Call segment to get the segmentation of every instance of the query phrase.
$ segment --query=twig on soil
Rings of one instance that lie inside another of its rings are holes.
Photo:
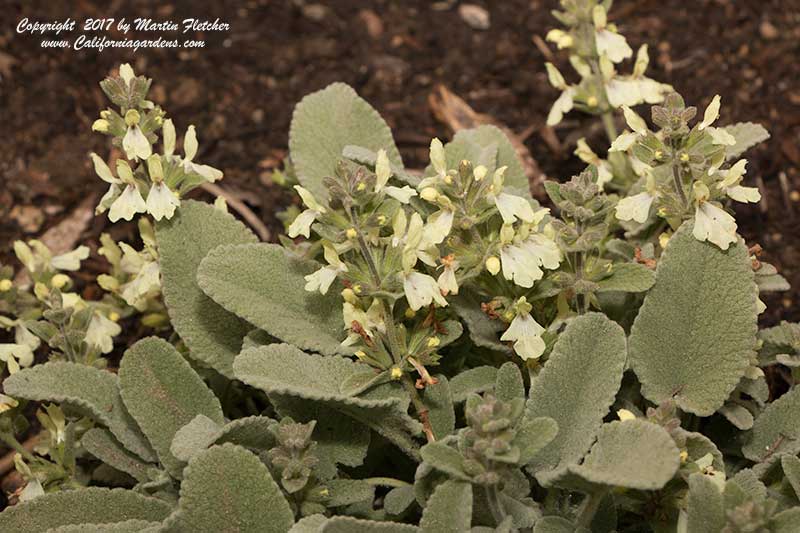
[[[556,60],[552,52],[545,42],[537,33],[532,36],[532,42],[543,55],[547,61],[555,64]]]
[[[780,171],[778,177],[781,188],[783,200],[790,219],[794,219],[794,210],[791,199],[791,195],[790,186],[786,172]]]
[[[204,190],[214,195],[223,197],[230,206],[245,219],[252,228],[258,235],[262,241],[269,241],[271,234],[269,230],[261,220],[247,205],[232,194],[218,185],[211,183],[205,183],[200,187]]]

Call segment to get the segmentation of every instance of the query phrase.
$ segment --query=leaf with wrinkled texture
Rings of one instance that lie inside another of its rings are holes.
[[[125,352],[120,364],[119,374],[121,393],[128,409],[150,441],[163,465],[173,477],[179,478],[183,469],[183,462],[174,457],[169,450],[176,432],[198,415],[203,414],[220,426],[223,422],[223,414],[218,400],[184,358],[167,342],[159,338],[151,337],[139,341]]]
[[[125,447],[147,461],[156,461],[156,456],[150,445],[125,407],[120,394],[118,377],[112,373],[76,363],[64,362],[51,362],[22,370],[6,378],[3,384],[5,393],[14,397],[40,401],[49,401],[70,406],[82,414],[106,426]]]
[[[480,304],[480,297],[465,290],[458,295],[451,298],[451,305],[461,319],[465,322],[471,339],[478,346],[510,355],[514,352],[498,339],[506,327],[502,321],[490,319],[482,310]]]
[[[330,507],[339,507],[367,501],[371,504],[374,497],[375,487],[362,480],[352,479],[335,479],[324,483],[329,492],[326,505]]]
[[[786,455],[781,458],[782,469],[786,480],[791,486],[795,494],[796,498],[800,499],[800,460],[798,457],[791,455]]]
[[[426,444],[421,450],[421,454],[422,458],[429,466],[441,471],[457,479],[468,481],[472,478],[464,470],[464,460],[461,454],[455,449],[440,441],[437,441]]]
[[[140,482],[150,480],[149,472],[156,466],[147,463],[137,456],[123,447],[114,437],[111,432],[103,428],[91,428],[81,438],[81,444],[86,451],[104,463],[120,471],[128,474]]]
[[[766,408],[755,421],[752,430],[746,438],[745,443],[742,448],[743,455],[750,460],[758,462],[771,462],[785,454],[794,454],[800,451],[800,387],[796,387],[791,390],[770,404]]]
[[[151,533],[155,533],[160,529],[161,523],[144,520],[133,519],[120,522],[103,524],[90,524],[86,523],[74,525],[63,526],[48,530],[47,533]]]
[[[288,503],[266,467],[255,455],[236,445],[225,444],[210,448],[193,458],[186,468],[180,490],[180,497],[176,514],[171,517],[163,531],[170,533],[176,533],[192,531],[230,531],[260,533],[286,533],[294,523],[294,516]]]
[[[413,486],[408,486],[396,487],[389,491],[384,498],[383,505],[386,512],[394,515],[398,515],[407,509],[415,500],[414,495]]]
[[[471,393],[481,393],[490,390],[495,386],[497,377],[498,370],[494,367],[490,366],[482,366],[463,371],[454,377],[450,382],[450,388],[453,399],[456,403],[464,402]]]
[[[324,89],[305,96],[295,107],[290,128],[289,141],[290,156],[299,182],[321,200],[328,198],[328,192],[323,183],[323,178],[334,175],[338,161],[342,158],[343,149],[350,144],[376,152],[384,148],[391,163],[402,168],[402,160],[394,142],[390,129],[378,112],[349,86],[342,83],[333,83]]]
[[[710,478],[700,473],[690,475],[688,482],[689,486],[687,513],[687,533],[710,533],[719,532],[725,525],[725,513],[723,496],[719,489]]]
[[[133,519],[159,522],[168,516],[171,510],[170,506],[161,500],[139,494],[129,490],[91,487],[42,495],[33,500],[6,508],[0,515],[0,532],[43,533],[50,529],[73,524],[100,524],[127,521]]]
[[[278,413],[285,417],[289,417],[298,422],[305,423],[316,421],[312,437],[317,443],[315,454],[320,461],[316,467],[318,476],[325,480],[336,476],[336,465],[357,466],[362,464],[366,456],[371,437],[371,432],[369,427],[323,403],[286,395],[269,394],[269,398]]]
[[[534,533],[575,533],[576,529],[575,525],[571,522],[564,518],[555,516],[548,516],[542,518],[536,522],[534,529]]]
[[[472,485],[466,482],[450,480],[439,485],[429,499],[422,515],[420,526],[424,533],[461,533],[468,530],[471,526],[472,512]]]
[[[603,315],[596,313],[589,313],[573,320],[559,337],[548,360],[540,373],[532,382],[526,409],[526,418],[548,417],[553,419],[558,427],[558,434],[547,447],[536,455],[532,468],[537,472],[577,462],[588,450],[620,386],[626,358],[626,344],[625,335],[621,327]]]
[[[644,265],[637,263],[618,263],[613,265],[611,275],[596,282],[598,286],[598,292],[608,292],[612,291],[627,292],[643,292],[651,288],[655,282],[655,272]]]
[[[340,342],[343,337],[343,324],[341,298],[335,284],[326,295],[305,291],[305,276],[317,270],[320,266],[312,262],[302,262],[291,258],[281,246],[265,243],[249,245],[235,245],[216,248],[202,262],[198,271],[198,281],[203,290],[220,305],[275,337],[301,348],[331,355],[341,352]]]
[[[520,449],[520,464],[526,464],[532,461],[537,453],[550,443],[556,436],[558,432],[558,425],[552,418],[544,417],[539,417],[531,420],[525,419],[517,429],[517,433],[512,443]]]
[[[208,252],[222,244],[240,244],[257,242],[257,237],[240,222],[231,215],[205,203],[185,200],[172,219],[162,221],[156,225],[156,231],[164,299],[173,327],[189,348],[192,357],[208,365],[227,377],[232,377],[232,361],[239,352],[244,337],[252,327],[213,301],[198,287],[196,276],[199,265]]]
[[[174,436],[170,448],[170,453],[177,459],[184,462],[187,462],[210,446],[216,439],[220,431],[220,426],[215,422],[203,414],[199,414],[178,430]]]
[[[407,524],[388,522],[380,522],[367,520],[363,520],[345,516],[337,516],[327,520],[320,531],[320,533],[412,533],[421,531],[418,527]]]
[[[482,165],[486,166],[490,175],[499,167],[506,166],[504,185],[512,189],[514,193],[530,198],[529,183],[522,164],[513,145],[503,131],[492,125],[482,125],[478,127],[459,130],[450,142],[445,145],[445,152],[448,169],[457,169],[462,159],[470,160],[474,166]],[[430,166],[426,171],[426,175],[431,175],[435,173]]]
[[[750,148],[770,138],[770,134],[764,127],[759,124],[747,122],[725,126],[723,129],[733,136],[737,142],[734,145],[726,147],[726,158],[731,159],[740,155]]]
[[[340,386],[348,377],[365,369],[365,365],[343,357],[310,355],[290,345],[284,344],[275,344],[246,350],[234,361],[234,369],[237,378],[272,395],[291,396],[321,403],[365,424],[384,436],[414,458],[418,455],[417,445],[410,435],[419,431],[419,423],[407,416],[408,396],[396,383],[388,383],[374,387],[357,397],[348,396],[340,391]]]
[[[517,398],[525,398],[525,392],[523,378],[518,366],[511,362],[506,362],[498,369],[497,374],[495,388],[495,396],[502,401],[509,402]]]
[[[755,353],[757,322],[756,300],[757,291],[747,249],[740,240],[725,251],[712,244],[698,241],[692,234],[693,222],[688,221],[674,234],[659,260],[655,284],[647,295],[632,327],[629,341],[630,363],[642,384],[642,394],[656,404],[672,398],[681,409],[702,416],[709,416],[721,407],[740,380]]]
[[[545,485],[552,484],[592,493],[595,486],[616,487],[624,487],[642,490],[655,490],[661,488],[672,479],[680,464],[679,451],[671,437],[662,427],[641,419],[623,421],[616,421],[603,425],[597,435],[597,440],[581,465],[567,465],[548,475]],[[540,476],[544,482],[544,476]]]
[[[432,430],[436,439],[440,439],[452,433],[455,427],[455,413],[451,394],[448,381],[446,377],[442,375],[437,375],[438,383],[434,385],[430,385],[426,386],[422,395],[422,401],[428,409],[428,415]]]

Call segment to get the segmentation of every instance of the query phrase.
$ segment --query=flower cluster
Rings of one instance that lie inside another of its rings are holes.
[[[679,95],[672,93],[667,99],[665,105],[652,107],[652,121],[660,130],[652,132],[645,121],[628,107],[623,108],[630,131],[623,132],[613,143],[610,152],[629,152],[634,160],[638,162],[643,175],[638,192],[620,200],[616,208],[616,217],[623,221],[634,221],[641,224],[648,222],[653,211],[674,227],[694,216],[694,235],[698,240],[708,241],[725,250],[737,240],[735,219],[722,206],[727,199],[740,202],[757,202],[761,199],[758,188],[741,186],[747,162],[744,158],[729,165],[726,148],[736,145],[735,137],[727,129],[712,126],[719,116],[720,98],[717,94],[706,109],[702,120],[689,127],[688,123],[697,114],[694,107],[687,108]]]
[[[642,45],[637,52],[633,70],[630,75],[620,75],[614,65],[631,57],[633,53],[624,36],[620,34],[615,26],[607,21],[607,6],[594,0],[562,0],[563,11],[555,11],[554,15],[566,26],[566,30],[554,29],[547,34],[546,39],[556,44],[559,49],[568,49],[570,53],[569,59],[572,66],[581,78],[580,83],[569,85],[555,66],[550,63],[546,64],[550,84],[563,92],[552,107],[546,123],[551,126],[560,123],[564,114],[575,108],[593,114],[601,114],[625,105],[632,106],[642,103],[659,103],[672,88],[649,78],[644,75],[649,62],[647,45]]]
[[[350,332],[343,345],[352,347],[359,356],[384,369],[391,361],[374,342],[377,335],[388,334],[386,320],[393,320],[380,300],[385,298],[390,307],[400,293],[405,297],[407,319],[424,308],[443,308],[449,305],[448,296],[457,295],[464,285],[480,290],[479,278],[501,276],[511,297],[519,289],[530,289],[545,275],[545,269],[557,269],[562,257],[548,219],[549,209],[536,208],[536,203],[504,186],[505,166],[490,170],[485,166],[459,160],[455,169],[449,165],[445,148],[437,138],[430,145],[430,166],[426,176],[413,185],[390,185],[390,179],[401,181],[393,172],[384,150],[378,151],[372,171],[363,166],[347,163],[340,165],[337,175],[326,180],[331,201],[326,205],[302,186],[294,186],[306,207],[292,222],[288,231],[289,237],[310,236],[313,229],[321,238],[321,247],[326,265],[306,277],[306,290],[326,294],[337,279],[343,282],[345,328]],[[515,341],[518,354],[524,358],[536,358],[545,350],[539,334],[543,330],[520,303],[518,318],[503,340]]]
[[[94,122],[93,130],[112,136],[112,144],[123,149],[126,159],[118,158],[115,163],[115,174],[98,154],[91,153],[95,173],[110,186],[95,210],[98,214],[108,211],[110,221],[115,222],[120,219],[130,220],[138,213],[149,213],[155,220],[170,219],[179,205],[181,195],[205,182],[213,182],[222,178],[222,172],[212,167],[195,162],[199,146],[195,126],[189,125],[183,139],[183,156],[176,155],[176,132],[172,119],[165,119],[165,112],[146,98],[152,80],[136,75],[130,65],[124,63],[119,70],[119,77],[108,78],[101,83],[101,87],[112,102],[120,107],[119,112],[108,108],[101,112],[101,118]],[[158,140],[157,131],[162,130],[162,154],[154,153],[153,146]]]
[[[34,353],[41,345],[43,340],[52,346],[57,345],[60,349],[68,347],[72,358],[88,361],[94,361],[99,354],[109,353],[113,347],[113,339],[122,332],[116,321],[120,319],[120,308],[110,302],[87,302],[77,292],[73,292],[74,281],[67,273],[79,270],[82,261],[88,257],[89,249],[83,245],[67,253],[54,255],[45,244],[37,240],[27,242],[19,241],[14,243],[15,254],[26,270],[18,274],[19,281],[12,281],[13,270],[4,268],[0,288],[0,327],[14,330],[14,343],[0,344],[0,360],[4,362],[10,373],[15,373],[22,367],[30,366],[34,360]],[[69,344],[70,337],[76,340],[74,346]]]

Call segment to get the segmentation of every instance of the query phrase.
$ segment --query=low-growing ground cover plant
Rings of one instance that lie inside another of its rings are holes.
[[[110,186],[96,210],[113,221],[138,219],[141,248],[103,236],[101,252],[111,268],[96,280],[105,295],[87,302],[72,290],[86,247],[56,257],[38,241],[14,245],[28,281],[23,283],[9,266],[0,270],[0,326],[14,330],[15,342],[0,345],[0,356],[8,372],[0,399],[0,439],[16,451],[15,466],[27,482],[17,504],[0,513],[0,531],[50,532],[151,531],[355,532],[572,531],[790,532],[800,530],[800,398],[796,386],[774,400],[762,369],[771,365],[800,366],[800,327],[787,323],[758,331],[759,293],[786,289],[786,281],[738,233],[728,202],[758,202],[759,190],[745,185],[745,150],[768,136],[757,124],[716,125],[721,101],[715,95],[701,116],[670,87],[645,77],[647,48],[639,49],[630,76],[616,70],[634,52],[606,17],[611,1],[565,0],[549,39],[567,51],[580,81],[572,85],[550,64],[549,79],[561,92],[547,121],[552,125],[573,109],[600,116],[609,138],[606,160],[581,140],[577,152],[587,170],[563,182],[547,182],[548,208],[534,200],[511,141],[492,125],[458,132],[448,144],[432,139],[429,165],[421,174],[405,169],[388,127],[375,110],[346,85],[333,84],[297,104],[289,137],[290,154],[280,179],[298,193],[304,209],[288,209],[282,244],[265,243],[227,212],[224,200],[209,204],[184,198],[194,187],[221,179],[222,172],[197,161],[198,137],[194,126],[186,128],[179,151],[176,125],[146,97],[151,81],[125,65],[100,84],[112,104],[92,126],[122,152],[112,164],[92,153],[93,169]],[[107,368],[122,319],[150,332],[126,350],[117,368]],[[36,400],[43,437],[31,453],[16,438],[26,430],[25,404]],[[34,365],[34,351],[47,348],[49,362]]]

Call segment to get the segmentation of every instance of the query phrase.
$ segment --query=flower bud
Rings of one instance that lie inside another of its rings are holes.
[[[52,277],[50,282],[51,286],[55,288],[60,289],[67,285],[70,281],[70,279],[67,275],[61,274],[57,274]]]
[[[345,288],[340,293],[343,299],[348,303],[355,305],[358,301],[357,297],[353,290],[349,288]]]
[[[478,165],[473,171],[474,180],[477,181],[482,181],[488,173],[488,169],[484,166],[482,165]]]
[[[109,122],[104,119],[95,120],[92,126],[92,131],[96,131],[104,133],[108,132],[109,126]]]
[[[149,174],[151,179],[153,183],[159,183],[163,181],[163,170],[161,160],[159,155],[153,154],[147,160],[147,165]]]
[[[36,282],[34,286],[34,293],[39,300],[45,300],[49,296],[50,292],[47,286],[40,282]]]
[[[430,337],[427,342],[427,346],[430,348],[434,348],[440,345],[441,343],[440,339],[437,337]]]
[[[350,239],[355,239],[357,236],[357,231],[353,228],[348,228],[345,233],[347,238]]]
[[[501,268],[500,260],[495,256],[490,256],[485,262],[486,269],[493,275],[497,275]]]
[[[3,279],[0,283],[0,292],[5,292],[9,291],[12,287],[13,286],[13,282],[9,279]]]
[[[425,200],[429,202],[434,202],[438,198],[439,194],[435,188],[431,187],[426,187],[420,192],[420,196]]]
[[[116,322],[118,322],[121,318],[118,312],[112,311],[109,315],[108,317],[111,321]]]
[[[635,420],[636,418],[635,414],[630,411],[626,409],[620,409],[617,411],[617,415],[620,421],[622,421]]]
[[[127,126],[134,126],[139,124],[141,118],[139,113],[136,109],[131,109],[126,112],[124,119]]]

